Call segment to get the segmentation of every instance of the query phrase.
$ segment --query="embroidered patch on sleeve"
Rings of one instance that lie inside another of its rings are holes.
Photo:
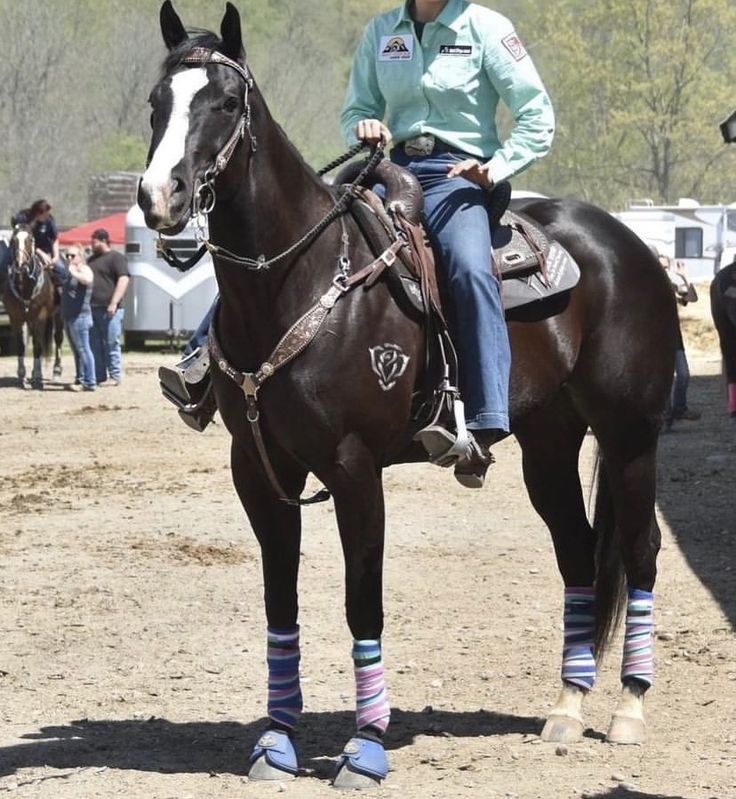
[[[414,40],[412,36],[406,35],[393,35],[391,36],[382,36],[380,41],[378,55],[380,61],[399,61],[412,59]]]
[[[503,38],[502,42],[504,46],[516,61],[520,61],[527,56],[527,52],[521,40],[515,31]]]

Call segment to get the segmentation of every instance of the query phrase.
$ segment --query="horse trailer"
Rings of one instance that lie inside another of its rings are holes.
[[[158,234],[146,227],[142,210],[136,205],[129,210],[126,218],[125,251],[131,281],[124,300],[124,317],[123,326],[126,348],[142,347],[147,340],[165,340],[172,344],[190,335],[198,326],[217,294],[217,286],[211,257],[208,253],[188,272],[182,273],[171,267],[157,254],[156,241]],[[198,249],[199,244],[195,236],[192,222],[179,235],[165,238],[180,259],[185,260]]]
[[[719,269],[732,262],[736,251],[736,205],[700,205],[695,200],[681,198],[677,205],[654,205],[651,200],[632,201],[627,210],[613,214],[650,246],[656,248],[658,253],[685,262],[689,279],[694,282],[710,280]]]

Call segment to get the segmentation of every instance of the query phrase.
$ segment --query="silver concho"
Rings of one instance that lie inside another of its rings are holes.
[[[395,386],[397,381],[405,372],[411,358],[404,354],[402,350],[397,344],[387,344],[369,348],[372,368],[379,378],[379,385],[384,391],[388,391]]]

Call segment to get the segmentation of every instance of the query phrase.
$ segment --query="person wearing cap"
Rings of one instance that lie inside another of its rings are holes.
[[[97,385],[104,383],[109,379],[111,385],[118,386],[122,378],[122,359],[120,336],[122,331],[123,311],[121,304],[130,280],[126,259],[122,254],[112,249],[110,245],[110,237],[107,230],[101,228],[94,231],[91,238],[91,245],[93,253],[88,262],[94,275],[94,279],[91,299],[92,325],[90,332],[90,342],[94,356]]]
[[[499,283],[492,269],[491,208],[499,204],[500,192],[510,193],[509,179],[549,152],[554,133],[554,116],[551,101],[532,61],[509,19],[488,8],[461,0],[407,0],[401,6],[371,19],[355,53],[340,123],[346,142],[392,143],[391,160],[414,173],[423,188],[425,223],[441,260],[459,358],[460,378],[467,426],[474,436],[466,452],[455,458],[455,476],[464,487],[481,488],[491,459],[489,447],[509,432],[508,392],[511,357]],[[417,434],[433,461],[447,466],[457,437],[442,425],[431,425]],[[495,122],[498,103],[506,105],[515,121],[509,136],[502,142]]]

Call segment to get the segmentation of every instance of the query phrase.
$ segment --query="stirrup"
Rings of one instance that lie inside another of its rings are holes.
[[[191,428],[202,433],[212,420],[217,409],[209,367],[209,351],[204,348],[200,348],[174,367],[159,366],[160,387],[164,397],[177,407],[181,419]]]
[[[417,441],[421,442],[427,451],[431,463],[446,468],[454,465],[459,460],[466,456],[469,449],[474,443],[474,438],[466,426],[464,412],[464,403],[456,398],[453,402],[453,413],[457,434],[453,434],[447,427],[439,423],[437,419],[416,433],[413,438]]]

